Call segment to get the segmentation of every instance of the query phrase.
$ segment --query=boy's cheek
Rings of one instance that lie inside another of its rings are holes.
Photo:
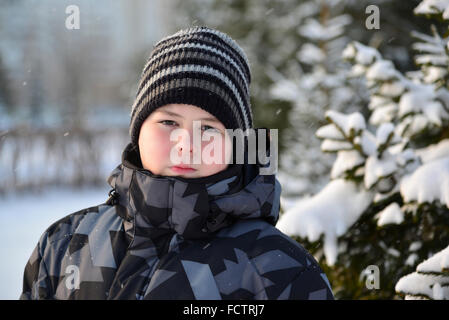
[[[170,135],[168,131],[166,130],[159,129],[156,127],[149,131],[147,135],[148,142],[157,147],[158,146],[166,146],[170,144]]]
[[[143,133],[141,137],[142,141],[141,142],[141,151],[147,153],[147,157],[150,156],[152,160],[157,161],[159,164],[162,160],[164,163],[168,155],[169,157],[171,146],[170,139],[170,135],[162,130],[157,130],[157,128],[153,128],[153,130],[149,130]]]
[[[157,155],[159,159],[157,160],[161,161],[164,160],[165,163],[167,158],[169,158],[170,152],[173,147],[173,145],[168,135],[164,133],[160,133],[156,135],[151,137],[152,141],[153,152]]]
[[[227,145],[225,144],[226,140],[224,138],[219,141],[215,139],[213,142],[209,142],[207,146],[203,144],[203,161],[202,168],[205,174],[212,174],[223,170],[227,168],[228,164],[232,161],[232,144]],[[226,154],[226,150],[228,150],[228,154]],[[228,159],[228,161],[225,160]]]
[[[227,164],[226,160],[228,159],[228,164],[231,160],[232,152],[232,144],[229,139],[226,138],[226,137],[222,137],[221,136],[220,141],[217,141],[215,146],[215,150],[219,150],[220,154],[220,164]]]

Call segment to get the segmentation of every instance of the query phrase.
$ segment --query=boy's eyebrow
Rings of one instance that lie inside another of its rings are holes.
[[[171,111],[165,110],[155,110],[158,112],[164,113],[168,115],[170,115],[176,117],[182,118],[182,116],[178,114]],[[209,117],[204,117],[197,120],[204,120],[208,121],[215,122],[219,123],[219,120],[215,119],[217,118]]]

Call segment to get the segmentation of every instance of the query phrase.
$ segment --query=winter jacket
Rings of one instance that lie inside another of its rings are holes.
[[[326,276],[313,257],[299,244],[274,227],[279,215],[281,186],[274,175],[259,175],[259,164],[232,164],[225,170],[208,177],[191,179],[156,175],[142,168],[138,151],[129,144],[122,153],[122,162],[111,174],[108,181],[112,188],[109,199],[105,203],[73,213],[54,223],[43,233],[25,268],[23,290],[20,299],[304,299],[333,299],[331,288]]]

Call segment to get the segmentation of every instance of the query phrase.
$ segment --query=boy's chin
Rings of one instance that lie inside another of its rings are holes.
[[[165,170],[164,171],[165,174],[161,174],[163,175],[176,177],[191,178],[198,178],[204,176],[200,170],[197,170],[189,172],[180,172],[179,170],[173,169],[170,167]]]

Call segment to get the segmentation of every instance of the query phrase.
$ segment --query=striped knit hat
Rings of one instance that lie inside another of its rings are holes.
[[[132,107],[129,133],[134,144],[138,146],[138,139],[141,126],[147,117],[157,108],[171,103],[188,104],[194,105],[203,109],[215,116],[226,128],[233,129],[240,128],[244,130],[253,127],[253,123],[249,89],[251,78],[248,59],[242,48],[232,39],[227,35],[219,31],[206,27],[192,27],[175,33],[160,40],[154,47],[143,70],[140,81],[135,101]]]

